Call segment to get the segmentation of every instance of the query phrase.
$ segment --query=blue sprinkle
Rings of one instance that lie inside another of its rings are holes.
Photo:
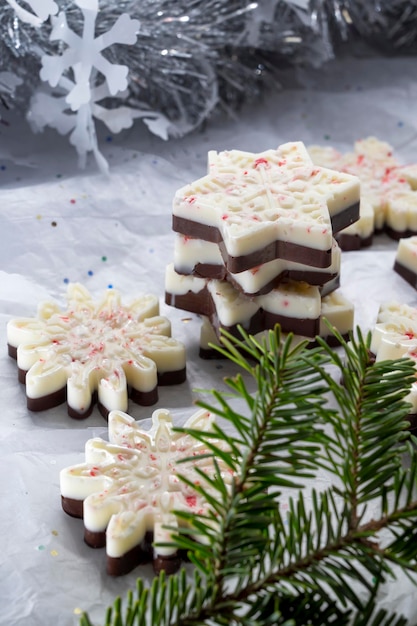
[[[108,284],[108,289],[112,289],[113,287],[113,285],[112,284]]]
[[[397,125],[399,126],[397,127],[402,127],[404,126],[404,122],[402,121],[398,121]]]
[[[88,276],[93,276],[94,272],[91,270],[88,271]]]
[[[68,278],[64,278],[63,281],[66,285],[67,284],[70,282]]]
[[[109,136],[106,137],[106,142],[111,142],[113,141],[113,137],[109,135]]]
[[[7,169],[5,165],[1,165],[0,167],[1,171],[5,171]]]

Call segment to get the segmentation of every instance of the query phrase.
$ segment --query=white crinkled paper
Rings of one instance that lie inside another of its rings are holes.
[[[135,419],[145,418],[144,429],[154,408],[168,408],[180,424],[195,411],[196,387],[224,389],[222,378],[235,369],[223,361],[201,361],[198,356],[200,321],[194,315],[167,307],[163,302],[165,267],[173,258],[174,238],[171,228],[172,199],[176,188],[205,174],[207,151],[234,148],[259,152],[287,141],[302,140],[307,144],[328,142],[341,150],[349,150],[356,139],[373,134],[391,143],[405,162],[417,162],[417,118],[404,97],[405,90],[417,100],[417,85],[411,81],[415,59],[373,60],[331,66],[326,74],[308,75],[311,91],[285,91],[247,111],[237,120],[217,119],[205,131],[182,140],[165,143],[140,131],[109,138],[104,155],[110,165],[109,177],[99,174],[93,162],[80,174],[66,140],[47,133],[39,140],[10,114],[10,126],[1,126],[0,171],[1,226],[0,265],[0,342],[3,347],[0,368],[2,408],[0,438],[0,495],[4,506],[0,522],[0,597],[7,598],[0,610],[0,626],[71,626],[78,623],[80,610],[87,609],[97,625],[102,624],[106,607],[119,595],[124,596],[140,574],[151,581],[150,565],[113,580],[105,574],[105,552],[84,545],[82,521],[68,517],[60,508],[59,470],[83,460],[85,441],[95,436],[106,437],[106,424],[96,409],[84,423],[69,419],[64,406],[41,413],[27,412],[23,387],[17,381],[16,363],[6,355],[6,323],[11,317],[34,316],[38,301],[48,298],[63,304],[67,280],[82,282],[97,297],[110,283],[125,295],[152,291],[160,296],[161,312],[172,320],[173,335],[187,345],[188,382],[178,387],[161,387],[159,404],[147,409],[130,403],[129,411]],[[417,303],[417,292],[393,271],[396,243],[380,236],[370,249],[342,254],[342,293],[354,302],[356,322],[365,330],[373,327],[380,302],[395,299],[410,304]],[[381,604],[413,618],[416,590],[404,576],[382,589]],[[326,486],[330,477],[320,472],[315,486]],[[285,494],[281,502],[284,512],[288,502]]]

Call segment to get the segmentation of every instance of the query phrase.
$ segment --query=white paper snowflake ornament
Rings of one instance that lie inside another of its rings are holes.
[[[49,39],[62,42],[67,46],[62,54],[52,55],[44,55],[41,60],[40,78],[52,88],[51,90],[40,89],[33,96],[28,114],[28,119],[34,131],[41,131],[47,126],[53,127],[61,134],[70,133],[70,143],[75,146],[80,158],[80,166],[85,167],[87,155],[92,151],[102,172],[108,172],[108,165],[98,146],[95,127],[95,119],[101,119],[113,133],[132,127],[134,119],[141,118],[153,133],[167,139],[169,123],[165,116],[152,111],[134,109],[126,106],[106,108],[98,103],[108,98],[122,98],[126,95],[129,68],[125,65],[110,63],[102,52],[114,44],[134,45],[141,24],[125,13],[120,15],[110,30],[96,37],[95,28],[99,7],[97,0],[76,0],[75,4],[81,9],[84,18],[82,35],[78,35],[68,26],[66,14],[62,11],[52,19],[53,28]]]
[[[53,302],[42,303],[39,307],[37,317],[14,319],[7,324],[7,336],[9,354],[17,359],[20,381],[25,384],[28,409],[34,411],[45,410],[67,401],[69,416],[76,418],[84,418],[89,416],[96,400],[101,413],[106,417],[112,409],[127,410],[129,397],[140,405],[149,406],[158,400],[158,385],[178,384],[185,380],[185,349],[182,343],[171,337],[171,327],[168,319],[159,315],[159,302],[155,295],[142,295],[128,305],[122,303],[120,293],[113,289],[108,289],[101,301],[95,302],[87,290],[80,284],[72,284],[68,286],[67,307],[63,309]]]
[[[63,469],[60,474],[62,505],[65,512],[75,517],[83,517],[86,543],[94,547],[106,546],[107,560],[107,572],[112,575],[123,575],[142,563],[153,561],[156,573],[163,569],[169,574],[179,568],[180,556],[173,546],[158,546],[157,543],[170,543],[171,531],[165,527],[179,527],[175,511],[192,511],[202,515],[208,514],[209,505],[202,495],[190,486],[204,483],[204,475],[212,478],[218,469],[226,486],[232,483],[232,473],[221,458],[216,458],[217,470],[210,455],[210,451],[203,443],[187,434],[174,432],[172,415],[166,409],[160,409],[153,413],[151,430],[142,430],[131,416],[114,410],[109,416],[109,442],[97,437],[88,441],[85,450],[85,462]],[[199,410],[185,423],[185,428],[208,432],[212,430],[215,416],[206,410]],[[212,442],[226,452],[226,443],[214,438]],[[181,480],[177,474],[187,477],[187,483]],[[210,486],[208,482],[204,486],[210,493]],[[191,459],[179,464],[180,459]]]

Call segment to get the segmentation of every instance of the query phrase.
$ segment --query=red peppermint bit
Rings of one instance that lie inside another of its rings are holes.
[[[194,204],[196,201],[196,197],[194,196],[190,196],[185,198],[185,201],[190,204]]]
[[[221,217],[222,220],[224,221],[228,219],[228,214],[223,214]]]
[[[282,300],[284,301],[282,303],[284,307],[288,307],[289,305],[290,304],[288,300]]]
[[[384,174],[382,178],[382,182],[386,183],[387,181],[388,183],[389,179],[391,173],[394,168],[392,168],[388,167],[387,169],[386,167]]]
[[[120,461],[124,461],[125,459],[124,455],[120,453],[117,455],[117,459]]]
[[[411,330],[404,333],[405,338],[406,336],[408,339],[412,339],[416,336],[415,335]]]
[[[260,266],[256,266],[258,267],[255,267],[250,270],[252,274],[252,275],[256,275],[260,270]]]
[[[98,475],[99,471],[99,468],[95,466],[90,470],[89,474],[94,477],[94,476]]]
[[[282,160],[278,162],[279,167],[280,166],[282,166],[286,165],[286,160]]]
[[[156,461],[157,459],[156,455],[152,454],[150,454],[149,457],[151,461]]]
[[[60,345],[60,341],[56,339],[53,339],[52,342],[52,344],[56,345]]]
[[[312,177],[316,175],[320,172],[320,169],[318,168],[316,168],[311,171],[310,177]]]
[[[243,173],[243,175],[248,175],[248,171],[246,169]]]
[[[358,155],[357,160],[357,164],[360,165],[363,163],[365,157],[363,156],[365,155]]]
[[[260,220],[259,216],[257,215],[252,215],[251,219],[254,221],[255,221],[259,222]]]
[[[263,158],[259,158],[255,160],[254,167],[256,168],[261,165],[269,166],[267,159]]]
[[[129,359],[127,363],[129,364],[127,365],[133,365],[134,363],[133,359]]]
[[[398,179],[398,182],[402,183],[406,183],[407,182],[405,178],[401,177]]]
[[[197,498],[194,494],[193,496],[188,496],[185,498],[186,502],[189,507],[195,507],[197,504]]]

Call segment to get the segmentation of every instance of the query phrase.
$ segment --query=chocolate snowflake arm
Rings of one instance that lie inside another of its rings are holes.
[[[157,384],[176,384],[185,381],[185,349],[183,344],[171,337],[171,326],[169,320],[159,315],[159,301],[154,295],[147,295],[137,298],[129,305],[122,305],[120,293],[112,289],[108,290],[102,300],[97,303],[83,286],[76,284],[68,287],[67,309],[61,310],[52,303],[43,303],[38,309],[38,317],[13,320],[8,325],[9,353],[17,358],[20,380],[25,383],[29,410],[39,410],[49,408],[67,400],[69,414],[73,417],[87,417],[90,413],[97,394],[99,407],[105,418],[111,409],[128,410],[128,388],[132,399],[140,404],[149,405],[158,401]]]
[[[109,442],[96,438],[87,442],[85,452],[86,462],[61,470],[60,481],[63,508],[67,513],[84,518],[85,540],[92,546],[106,545],[108,572],[114,574],[124,573],[146,559],[157,559],[156,570],[163,566],[177,566],[177,556],[174,547],[158,547],[154,552],[150,547],[150,535],[154,542],[169,542],[171,534],[164,526],[168,525],[174,529],[179,525],[174,511],[192,509],[205,515],[208,505],[200,494],[179,479],[177,471],[177,460],[184,459],[178,471],[186,475],[191,484],[202,481],[202,475],[195,471],[196,467],[208,475],[214,473],[214,466],[203,445],[188,435],[173,432],[172,416],[167,410],[161,409],[153,412],[151,429],[147,431],[141,429],[134,419],[121,411],[112,411],[109,416]],[[205,431],[212,428],[214,417],[208,411],[200,410],[185,423],[189,428],[202,427]],[[226,484],[230,483],[232,478],[222,459],[217,460]]]

